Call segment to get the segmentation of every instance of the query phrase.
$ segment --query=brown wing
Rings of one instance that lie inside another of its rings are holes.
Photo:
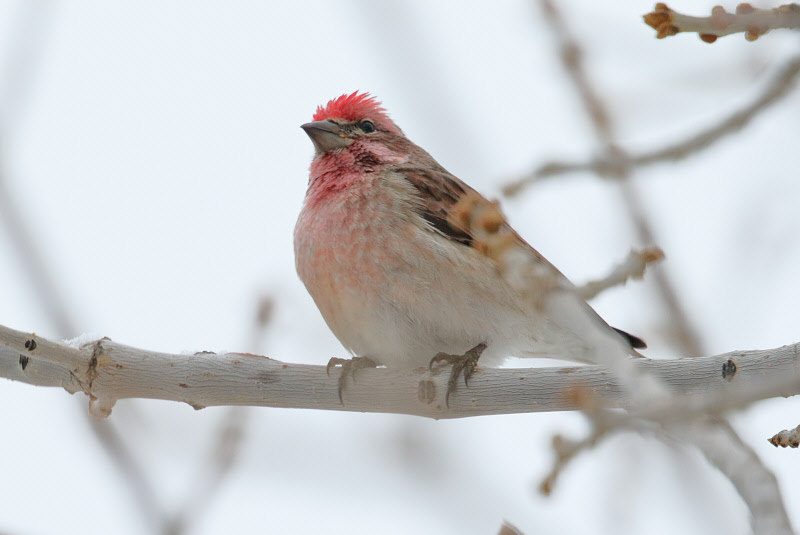
[[[485,254],[487,245],[481,236],[476,236],[476,229],[484,229],[490,234],[496,235],[501,229],[509,238],[513,245],[521,246],[533,252],[537,261],[547,265],[561,277],[565,277],[548,261],[519,236],[507,222],[501,213],[496,202],[489,201],[472,188],[453,175],[441,168],[435,170],[415,168],[402,168],[397,170],[414,186],[419,193],[420,203],[418,209],[423,218],[437,231],[444,236],[456,242],[479,250]]]
[[[449,217],[453,209],[471,188],[449,173],[418,169],[398,169],[419,193],[420,204],[418,209],[423,218],[439,233],[456,242],[470,247],[474,242],[474,237],[468,228]]]
[[[571,287],[571,283],[561,272],[518,235],[510,226],[500,212],[497,203],[490,202],[469,186],[442,168],[434,169],[405,168],[398,169],[418,192],[420,203],[417,210],[436,232],[462,245],[473,248],[490,257],[496,259],[501,252],[509,247],[523,247],[531,252],[538,263],[548,266],[556,279]],[[632,348],[647,348],[644,341],[619,329],[613,328]],[[587,309],[604,325],[609,326],[588,304],[584,303]],[[486,235],[502,238],[487,241]]]

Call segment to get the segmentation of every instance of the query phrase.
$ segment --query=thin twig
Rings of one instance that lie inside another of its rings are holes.
[[[539,491],[547,497],[551,494],[557,480],[569,464],[581,453],[596,447],[600,442],[616,432],[621,432],[635,428],[634,419],[626,414],[612,412],[605,409],[584,407],[583,409],[592,424],[592,429],[586,438],[578,440],[568,439],[559,434],[553,436],[552,445],[556,458],[552,469],[543,479],[539,486]]]
[[[191,532],[193,527],[199,524],[203,514],[206,512],[237,459],[241,451],[248,415],[246,407],[229,407],[223,416],[212,447],[206,459],[198,467],[197,477],[188,490],[184,504],[165,522],[164,535],[175,535]]]
[[[667,312],[667,331],[671,336],[667,339],[679,348],[682,356],[698,356],[704,353],[700,339],[695,329],[689,322],[684,306],[679,299],[675,288],[663,266],[657,266],[650,271],[662,302]],[[629,216],[638,235],[639,241],[646,244],[656,242],[653,230],[645,211],[638,191],[632,180],[620,180],[619,185]]]
[[[776,447],[784,447],[798,448],[800,445],[800,424],[797,427],[791,430],[783,430],[778,433],[769,439],[769,442]]]
[[[674,413],[663,418],[649,416],[643,418],[631,413],[618,413],[598,408],[595,403],[584,410],[594,427],[587,438],[577,441],[566,440],[559,436],[554,437],[554,449],[556,453],[556,461],[552,470],[544,480],[539,490],[549,495],[557,478],[569,463],[581,453],[596,446],[602,440],[617,432],[633,430],[641,434],[649,434],[666,443],[677,441],[683,444],[692,444],[701,451],[709,462],[728,477],[752,512],[753,531],[757,535],[789,535],[793,533],[787,513],[784,508],[775,476],[762,462],[752,449],[742,441],[725,419],[718,416],[708,417],[682,418]]]
[[[19,204],[14,198],[9,188],[5,152],[10,140],[26,106],[35,72],[43,55],[43,44],[47,39],[46,30],[53,12],[52,3],[33,0],[19,3],[18,19],[10,27],[13,32],[9,39],[11,46],[4,68],[5,74],[0,85],[0,165],[0,223],[5,229],[18,259],[30,281],[30,287],[37,302],[58,333],[65,337],[71,337],[78,334],[67,305],[55,282],[42,252],[36,245],[37,240],[26,221]]]
[[[590,281],[576,288],[575,291],[580,298],[587,301],[593,299],[601,292],[612,287],[623,285],[631,278],[638,279],[642,279],[647,265],[660,261],[664,258],[664,253],[657,246],[639,251],[632,250],[623,262],[615,267],[608,275],[601,279]]]
[[[241,451],[250,412],[244,407],[229,407],[223,416],[214,443],[208,456],[198,467],[198,476],[191,486],[183,505],[171,516],[164,531],[165,535],[175,535],[190,532],[192,527],[197,524],[219,490],[223,482],[235,465]],[[251,333],[250,348],[258,352],[263,345],[264,334],[271,322],[274,310],[274,302],[271,297],[262,296],[258,301]]]
[[[620,164],[630,170],[664,162],[676,162],[687,158],[709,147],[726,136],[742,130],[766,109],[787,95],[794,86],[800,74],[800,57],[796,57],[784,64],[761,93],[750,103],[741,109],[735,111],[719,122],[681,141],[662,144],[659,148],[637,154],[624,148],[622,152],[625,157],[623,161],[610,162],[603,156],[575,162],[551,162],[544,164],[529,174],[505,185],[502,190],[505,195],[511,197],[520,193],[524,188],[544,179],[572,173],[591,172],[601,176],[612,176],[619,173],[614,168]]]
[[[678,161],[707,148],[726,135],[740,131],[767,108],[789,94],[791,89],[795,86],[800,72],[800,57],[796,57],[785,63],[777,72],[761,93],[748,105],[732,113],[726,118],[705,130],[698,133],[683,141],[672,144],[665,144],[664,148],[651,151],[632,158],[631,163],[635,166],[643,166],[665,161]]]
[[[703,429],[694,436],[694,442],[710,462],[722,471],[735,487],[746,503],[751,513],[756,533],[792,533],[775,476],[741,440],[732,428],[720,416],[712,429]],[[633,169],[630,156],[616,145],[612,125],[604,103],[594,90],[594,86],[589,81],[581,60],[582,54],[579,44],[569,33],[559,14],[549,0],[540,0],[546,17],[560,45],[562,62],[566,72],[572,81],[590,118],[603,153],[601,159],[609,164],[604,175],[618,179],[628,213],[640,239],[645,243],[654,243],[653,231],[631,177]],[[699,338],[687,319],[682,306],[673,287],[663,270],[656,269],[656,282],[677,341],[685,354],[701,355]],[[736,445],[731,452],[726,452],[725,445],[706,438],[714,431],[726,434],[728,443]],[[747,458],[746,466],[738,466],[729,460],[737,453],[740,459]],[[736,363],[732,360],[730,366],[724,363],[722,374],[726,377],[729,370],[736,373]],[[697,425],[700,419],[687,418],[687,422]]]
[[[710,17],[697,17],[684,15],[673,10],[663,3],[657,3],[654,11],[643,16],[645,23],[657,31],[657,38],[661,39],[683,32],[697,33],[703,42],[712,43],[720,37],[736,33],[743,33],[748,41],[754,41],[772,29],[800,29],[800,4],[788,4],[770,9],[755,9],[748,3],[740,3],[736,8],[735,13],[729,13],[721,6],[715,6]]]
[[[725,419],[712,416],[665,427],[666,434],[679,438],[679,442],[693,444],[702,452],[706,459],[729,479],[750,510],[753,531],[755,535],[794,535],[775,475],[760,459],[750,446],[745,443]]]
[[[98,421],[93,418],[86,418],[87,422],[96,438],[112,461],[115,467],[125,481],[125,485],[132,497],[145,521],[148,526],[165,526],[165,519],[156,495],[137,460],[126,446],[122,437],[110,421]]]
[[[552,29],[560,48],[560,55],[565,72],[572,81],[590,120],[603,153],[603,160],[609,163],[608,173],[619,181],[627,211],[641,243],[648,245],[656,243],[654,233],[632,181],[628,155],[616,144],[612,123],[605,104],[594,89],[594,85],[590,82],[582,61],[583,51],[576,39],[570,34],[559,12],[549,0],[540,0],[545,17]],[[663,269],[654,269],[656,287],[667,310],[672,330],[677,336],[672,340],[678,342],[683,355],[697,355],[702,354],[698,336],[687,320],[683,306],[676,297],[677,293]]]

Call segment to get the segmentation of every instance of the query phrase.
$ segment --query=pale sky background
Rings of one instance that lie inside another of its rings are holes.
[[[159,351],[213,350],[258,351],[280,360],[319,364],[346,353],[329,331],[293,270],[292,231],[304,194],[313,146],[298,125],[308,121],[317,105],[343,93],[361,89],[376,94],[405,133],[451,171],[488,196],[498,196],[503,182],[554,158],[586,158],[596,147],[592,132],[556,57],[552,36],[535,2],[343,2],[170,1],[114,2],[0,0],[0,178],[16,200],[65,302],[77,332],[102,334],[122,343]],[[494,534],[504,518],[526,533],[749,533],[747,510],[730,485],[693,450],[630,434],[616,435],[571,464],[548,499],[535,490],[553,462],[550,438],[557,432],[580,438],[588,428],[581,414],[537,414],[435,422],[406,416],[248,408],[241,455],[213,497],[199,505],[190,533],[381,533]],[[800,93],[797,89],[745,129],[686,161],[643,169],[635,177],[667,257],[665,264],[710,355],[737,349],[766,349],[800,341],[797,305],[800,300],[800,184],[796,159]],[[590,73],[613,113],[622,143],[643,150],[681,139],[751,101],[797,48],[797,35],[775,32],[749,44],[740,34],[707,45],[691,34],[659,41],[641,19],[653,1],[601,2],[559,1],[572,32],[582,35]],[[153,533],[156,525],[141,516],[126,485],[88,428],[85,397],[3,380],[0,384],[0,532],[18,534]],[[614,185],[585,174],[550,180],[502,204],[517,231],[577,283],[603,274],[638,244]],[[193,494],[228,408],[195,411],[185,404],[131,400],[118,402],[111,419],[155,490],[161,512],[171,516]],[[778,399],[757,404],[733,417],[734,426],[778,477],[795,529],[800,525],[800,467],[797,450],[775,450],[765,439],[798,424],[800,399]],[[611,290],[591,303],[608,322],[648,340],[651,358],[677,357],[664,332],[661,306],[648,279]],[[48,337],[63,337],[42,307],[4,227],[0,229],[0,324]],[[251,335],[256,303],[264,293],[275,298],[275,320],[257,345]],[[683,1],[669,6],[698,15],[709,14],[712,2]]]

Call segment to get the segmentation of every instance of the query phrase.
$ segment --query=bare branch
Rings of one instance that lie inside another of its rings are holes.
[[[581,286],[576,288],[576,292],[582,299],[587,301],[595,297],[601,292],[612,287],[625,284],[631,278],[638,279],[642,279],[647,265],[660,261],[664,258],[664,253],[657,246],[639,251],[632,250],[629,254],[625,261],[618,265],[604,278],[597,280],[588,282]]]
[[[681,356],[698,356],[704,353],[698,332],[689,321],[684,306],[678,297],[678,293],[674,285],[668,277],[666,271],[657,265],[650,273],[668,316],[667,324],[664,329],[670,334],[668,340],[681,351]],[[637,188],[633,182],[629,180],[620,181],[620,187],[628,214],[642,243],[656,243],[656,238]]]
[[[742,109],[735,111],[719,122],[683,140],[672,143],[664,143],[662,147],[636,155],[627,150],[622,150],[625,160],[613,162],[602,156],[576,162],[551,162],[544,164],[531,173],[505,185],[503,189],[503,194],[510,197],[516,195],[524,189],[540,180],[570,173],[591,172],[601,176],[617,176],[620,170],[614,167],[621,164],[629,170],[667,161],[679,161],[707,148],[727,135],[740,131],[762,112],[788,94],[795,84],[800,73],[800,57],[791,60],[782,67],[760,95]]]
[[[769,441],[771,443],[775,446],[797,448],[800,444],[800,425],[792,430],[784,430],[773,436]]]
[[[614,147],[611,120],[604,104],[592,86],[584,67],[584,53],[578,42],[570,33],[560,13],[551,0],[539,0],[541,8],[557,42],[559,55],[566,73],[570,78],[590,119],[592,125],[605,153],[612,157],[616,152]],[[610,157],[608,161],[613,161]]]
[[[570,33],[563,19],[553,3],[548,0],[540,0],[544,14],[559,45],[563,67],[573,84],[590,119],[603,153],[602,160],[607,162],[607,175],[618,179],[630,220],[637,232],[640,242],[644,244],[656,244],[655,235],[631,178],[632,168],[627,163],[630,159],[627,153],[616,144],[612,123],[605,104],[590,81],[582,60],[583,52],[577,40]],[[677,293],[673,285],[663,270],[653,270],[656,287],[667,310],[671,329],[675,334],[674,341],[678,342],[684,355],[698,355],[702,354],[699,338],[695,330],[689,323],[683,306],[677,298]]]
[[[777,73],[761,94],[752,103],[733,113],[717,124],[683,141],[673,144],[666,144],[664,148],[648,152],[632,158],[631,163],[635,166],[643,166],[664,161],[677,161],[685,158],[708,147],[726,135],[742,130],[747,125],[761,112],[788,94],[795,84],[800,73],[800,57],[796,57],[785,64]]]
[[[468,388],[460,388],[450,397],[450,409],[445,408],[444,395],[449,372],[445,370],[368,368],[359,372],[356,384],[345,390],[345,405],[338,403],[337,376],[327,376],[326,367],[286,363],[257,355],[233,353],[168,354],[137,349],[104,339],[76,347],[0,326],[0,376],[40,386],[59,386],[70,392],[84,392],[96,401],[91,408],[98,416],[107,415],[116,400],[135,397],[179,401],[198,409],[219,405],[260,406],[406,414],[435,418],[458,418],[483,415],[574,410],[583,408],[572,393],[577,389],[586,389],[606,407],[631,408],[631,395],[607,369],[597,366],[515,369],[480,368],[472,377]],[[798,363],[798,344],[767,351],[747,351],[690,359],[663,360],[631,359],[632,366],[643,375],[655,377],[680,404],[680,413],[728,410],[744,406],[754,400],[800,394],[800,367]],[[647,410],[664,419],[658,412],[675,413],[677,404]]]
[[[765,466],[757,455],[738,435],[726,420],[719,418],[701,418],[666,427],[666,433],[676,438],[683,443],[693,444],[700,450],[709,462],[723,473],[732,483],[748,507],[751,513],[753,530],[756,535],[790,535],[794,533],[782,500],[776,477],[770,469]]]
[[[719,423],[713,430],[702,428],[692,437],[707,459],[725,474],[741,495],[751,512],[755,533],[792,533],[775,477],[744,444],[726,422],[719,417]],[[616,144],[611,122],[603,102],[596,93],[583,67],[580,48],[576,40],[570,36],[563,21],[549,0],[540,0],[546,17],[560,43],[563,67],[572,81],[591,120],[601,149],[602,175],[618,179],[628,213],[642,243],[654,243],[654,233],[635,186],[630,178],[634,169],[630,155]],[[699,338],[689,322],[673,287],[663,270],[655,270],[655,280],[663,302],[669,313],[670,323],[675,333],[674,340],[678,342],[685,354],[702,354]],[[733,445],[730,451],[722,451],[714,440],[707,439],[712,431],[726,431],[728,442]],[[736,377],[739,361],[731,359],[723,364],[722,373],[723,379]],[[699,144],[709,144],[728,130],[711,133],[708,138],[699,140]],[[665,414],[681,414],[670,399]],[[697,424],[702,418],[684,419],[684,425]],[[738,118],[740,126],[751,117],[746,116]],[[732,130],[737,123],[733,122],[728,128]],[[740,461],[738,465],[731,461],[735,458]],[[762,31],[752,30],[755,36]],[[654,377],[666,381],[656,373]],[[791,80],[797,73],[789,75]]]
[[[654,11],[643,16],[645,23],[657,31],[657,38],[661,39],[683,32],[697,33],[703,42],[712,43],[719,37],[737,33],[744,33],[747,40],[753,41],[773,29],[800,29],[800,4],[788,4],[770,9],[754,9],[750,3],[740,3],[736,8],[735,13],[729,13],[721,6],[715,6],[710,17],[695,17],[681,14],[676,12],[663,3],[657,3]]]
[[[183,505],[177,508],[176,512],[170,516],[165,523],[164,534],[173,535],[192,532],[192,528],[201,523],[202,516],[222,488],[222,484],[232,468],[241,452],[246,424],[248,417],[247,410],[243,407],[234,406],[228,408],[223,418],[217,435],[214,439],[213,449],[200,465],[194,481],[188,490]]]
[[[193,526],[198,525],[204,512],[220,490],[223,482],[240,456],[250,412],[244,407],[233,406],[228,408],[222,419],[214,438],[212,448],[208,455],[198,466],[198,472],[194,481],[189,489],[183,505],[177,508],[165,524],[164,534],[175,535],[191,532]],[[275,303],[271,296],[261,295],[258,299],[252,325],[250,347],[256,349],[262,346],[263,336],[270,324],[274,313]]]
[[[569,463],[581,453],[595,447],[599,443],[613,433],[623,431],[630,428],[634,420],[627,415],[615,413],[596,407],[584,407],[584,411],[592,422],[593,426],[592,430],[586,438],[581,440],[573,440],[565,438],[559,434],[553,436],[552,443],[553,449],[556,455],[556,459],[552,469],[540,484],[539,489],[542,494],[549,496],[558,478]],[[597,404],[594,399],[591,404]]]
[[[149,526],[164,526],[165,518],[155,493],[143,470],[120,434],[110,420],[99,421],[88,417],[83,412],[83,416],[91,427],[94,434],[112,460],[114,465],[123,477],[128,490],[131,494],[140,512]]]
[[[623,414],[598,408],[595,401],[583,410],[593,423],[593,429],[587,438],[579,441],[568,441],[557,435],[554,440],[557,459],[553,469],[542,484],[542,491],[547,494],[564,467],[580,453],[595,446],[603,439],[616,432],[631,430],[650,434],[667,443],[675,441],[697,447],[711,464],[723,473],[732,483],[751,511],[754,534],[792,534],[791,524],[782,501],[775,476],[761,461],[752,449],[744,443],[732,427],[722,418],[696,414],[694,418],[666,411],[659,415],[651,414],[644,418],[634,413]]]
[[[7,164],[4,156],[8,141],[26,106],[31,84],[42,58],[48,27],[53,16],[54,8],[49,2],[32,1],[22,3],[18,18],[10,28],[15,32],[10,36],[11,51],[3,68],[5,72],[0,85],[0,178],[0,226],[4,227],[25,273],[29,276],[32,290],[45,314],[63,336],[74,336],[77,332],[66,304],[48,267],[48,263],[42,251],[37,246],[37,240],[24,217],[21,203],[14,198],[8,187]]]

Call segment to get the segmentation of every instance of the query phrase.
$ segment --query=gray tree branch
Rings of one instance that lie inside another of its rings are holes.
[[[643,416],[664,420],[678,419],[697,414],[718,413],[745,406],[759,399],[800,394],[800,343],[764,351],[737,351],[715,356],[672,360],[632,359],[633,365],[644,376],[654,377],[670,396],[664,403],[643,407],[633,406],[630,395],[611,372],[598,366],[550,367],[517,369],[479,368],[466,388],[461,383],[451,396],[449,410],[443,400],[450,368],[389,369],[384,368],[359,370],[355,383],[348,382],[342,406],[338,399],[336,373],[329,377],[324,366],[290,364],[254,354],[226,353],[169,354],[134,348],[105,339],[79,344],[58,342],[0,325],[0,376],[34,385],[60,387],[72,393],[82,392],[90,396],[90,412],[97,417],[107,417],[117,399],[144,398],[184,402],[197,409],[209,406],[236,405],[407,414],[440,419],[486,415],[575,410],[586,409],[578,392],[587,392],[603,406],[625,408]]]

